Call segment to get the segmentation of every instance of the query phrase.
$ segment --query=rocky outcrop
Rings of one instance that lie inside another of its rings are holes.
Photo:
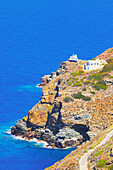
[[[11,132],[13,134],[17,136],[18,135],[22,135],[23,133],[23,135],[28,132],[27,126],[25,121],[24,123],[24,121],[20,119],[20,121],[19,119],[14,127],[12,127]]]
[[[56,135],[56,146],[59,148],[74,147],[75,147],[82,143],[83,141],[83,136],[79,133],[73,129],[67,128],[62,128],[64,129],[60,129],[58,133]]]
[[[42,87],[49,83],[49,82],[55,78],[56,78],[56,73],[54,72],[52,72],[51,75],[45,75],[41,78],[41,82],[38,86],[40,87],[41,85]]]
[[[41,79],[41,83],[37,86],[42,86],[43,87],[44,86],[52,80],[51,77],[51,75],[44,75]]]
[[[82,68],[84,63],[85,63],[85,61],[79,60],[78,59],[78,63],[75,63],[67,61],[61,63],[60,67],[56,72],[52,72],[51,75],[44,75],[41,79],[41,83],[37,86],[42,87],[46,85],[52,80],[56,78],[57,76],[62,75],[68,72],[70,72],[70,70],[75,68],[75,66],[78,67],[80,66],[77,64],[81,64],[81,67],[79,68]]]
[[[38,104],[37,104],[28,112],[28,116],[24,117],[22,120],[18,120],[16,125],[12,128],[11,133],[14,135],[20,135],[25,138],[30,139],[34,137],[37,139],[43,140],[53,147],[57,147],[61,148],[70,147],[70,146],[75,147],[86,141],[91,139],[97,134],[104,130],[108,127],[113,123],[113,86],[112,81],[113,83],[113,73],[112,69],[106,71],[106,67],[104,67],[104,72],[103,70],[99,70],[88,72],[83,72],[83,66],[86,61],[78,60],[78,62],[70,62],[68,61],[61,63],[60,68],[56,72],[52,72],[51,75],[44,76],[41,80],[40,86],[43,86],[42,91],[42,95],[41,99]],[[107,56],[106,63],[108,60],[112,63],[112,52],[108,54],[105,52]],[[107,69],[112,67],[110,65]]]
[[[49,83],[50,81],[56,78],[56,76],[58,76],[62,74],[66,73],[69,68],[68,67],[68,62],[62,62],[59,69],[55,72],[52,72],[51,75],[44,75],[41,79],[41,83],[37,86],[41,87],[40,86],[42,87]]]

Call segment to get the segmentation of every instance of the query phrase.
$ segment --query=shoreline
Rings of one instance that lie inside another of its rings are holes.
[[[95,67],[96,63],[94,58],[92,64],[95,69],[87,72],[84,71],[84,67],[88,62],[80,60],[78,63],[66,61],[61,63],[60,68],[56,72],[52,72],[51,75],[45,75],[41,79],[41,83],[36,85],[36,87],[42,88],[42,95],[40,101],[29,111],[27,116],[22,118],[17,121],[16,125],[12,127],[11,132],[15,137],[13,138],[29,141],[31,142],[34,141],[36,142],[35,146],[37,146],[38,142],[43,144],[45,148],[59,149],[63,149],[76,148],[89,141],[98,134],[106,129],[112,123],[111,114],[108,114],[112,111],[109,107],[110,102],[112,102],[112,87],[113,73],[112,69],[113,63],[112,56],[113,50],[109,49],[103,53],[96,57],[99,61],[99,66],[102,65],[101,70]],[[103,113],[104,113],[106,119],[103,119]],[[105,107],[101,104],[104,103]],[[111,122],[108,121],[111,120]]]
[[[30,142],[34,142],[36,143],[32,146],[39,146],[40,148],[51,149],[64,150],[73,149],[74,150],[78,148],[73,147],[59,148],[50,146],[46,141],[42,140],[39,139],[39,140],[35,138],[31,139],[28,139],[24,137],[20,136],[16,136],[11,134],[11,130],[10,129],[7,131],[3,133],[10,135],[11,135],[12,138],[16,140],[20,140]],[[41,145],[43,146],[40,146]]]
[[[37,138],[30,139],[28,140],[27,138],[20,136],[16,136],[11,134],[11,130],[9,128],[9,130],[4,133],[10,135],[11,135],[12,138],[18,140],[23,140],[29,142],[36,142],[34,143],[38,144],[33,146],[37,146],[39,143],[39,145],[42,144],[44,145],[41,147],[46,148],[51,148],[52,150],[51,146],[48,146],[48,143],[46,141],[35,139]]]

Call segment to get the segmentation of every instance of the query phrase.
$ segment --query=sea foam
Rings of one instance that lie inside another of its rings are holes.
[[[39,86],[41,84],[37,84],[36,87],[41,88],[43,87]]]
[[[40,140],[39,140],[35,138],[29,140],[24,137],[20,136],[16,136],[11,134],[11,130],[10,129],[6,131],[5,134],[11,135],[13,139],[18,140],[20,140],[30,142],[34,144],[34,146],[41,147],[39,148],[53,149],[65,150],[69,150],[73,148],[72,147],[60,148],[54,148],[49,145],[46,141]]]
[[[5,133],[7,134],[11,134],[11,130],[9,130]]]
[[[26,140],[24,141],[35,143],[34,146],[37,146],[43,148],[52,148],[51,145],[50,147],[46,141],[39,140],[35,138],[29,140],[21,136],[18,136],[12,135],[13,139],[20,140]]]

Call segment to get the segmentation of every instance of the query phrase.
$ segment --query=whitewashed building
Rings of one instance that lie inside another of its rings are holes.
[[[77,54],[75,54],[71,56],[69,56],[71,57],[67,60],[73,62],[77,62],[78,59]]]
[[[92,70],[95,70],[101,68],[100,64],[100,60],[98,59],[94,60],[89,60],[85,66],[84,64],[84,70],[90,70],[88,71]]]

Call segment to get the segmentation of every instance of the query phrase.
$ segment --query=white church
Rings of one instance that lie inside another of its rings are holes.
[[[77,54],[74,54],[71,56],[70,57],[68,60],[68,61],[73,62],[77,62],[78,59]]]
[[[98,59],[94,60],[89,60],[85,66],[84,64],[84,70],[90,70],[88,71],[92,70],[95,70],[101,68],[103,66],[100,66],[100,60]]]

